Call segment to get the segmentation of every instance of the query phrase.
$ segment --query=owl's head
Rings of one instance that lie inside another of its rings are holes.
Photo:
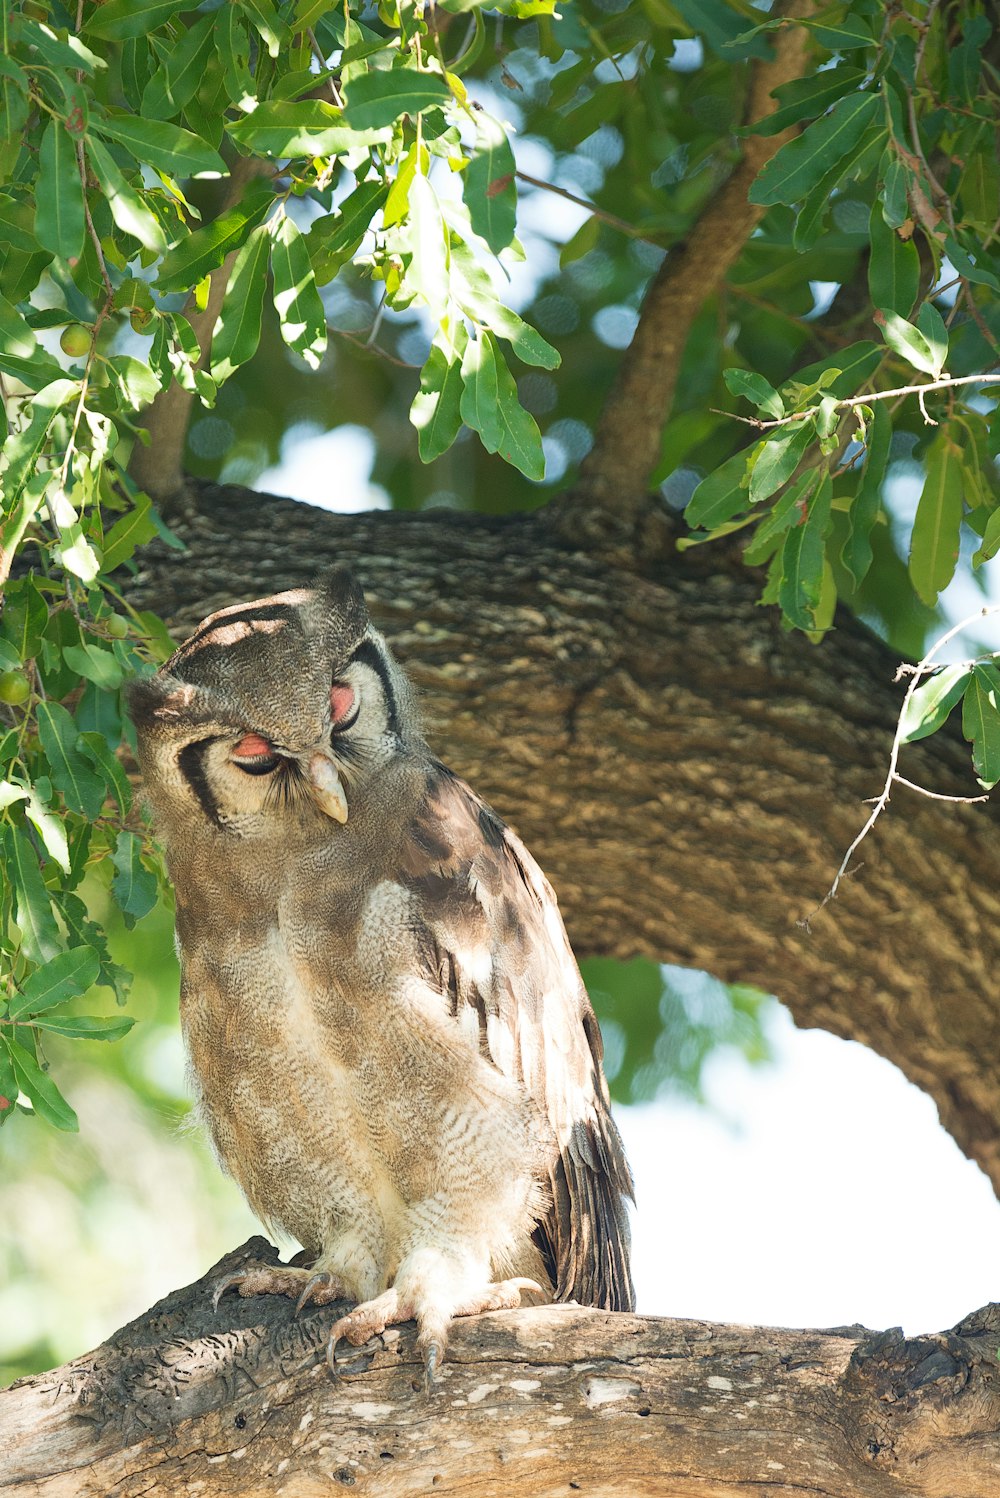
[[[191,827],[193,817],[218,832],[244,835],[279,833],[289,815],[347,823],[355,796],[405,749],[422,744],[408,684],[381,635],[372,627],[360,585],[346,568],[337,568],[312,589],[298,589],[224,609],[209,616],[156,674],[131,684],[128,704],[136,726],[143,778],[155,810],[168,824]]]

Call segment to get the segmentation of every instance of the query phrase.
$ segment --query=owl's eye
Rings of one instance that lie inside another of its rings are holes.
[[[245,773],[257,776],[269,774],[278,768],[280,757],[274,753],[273,748],[269,741],[256,733],[247,733],[231,752],[231,758],[236,767]]]
[[[334,681],[330,691],[331,732],[340,733],[352,727],[357,720],[360,710],[360,701],[352,687],[347,683]]]

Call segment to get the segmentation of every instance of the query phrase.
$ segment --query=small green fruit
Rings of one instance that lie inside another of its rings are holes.
[[[0,673],[0,702],[10,705],[22,705],[30,695],[30,687],[27,677],[21,671],[9,670]]]
[[[127,620],[122,616],[118,614],[113,614],[105,620],[108,633],[112,638],[118,639],[122,639],[126,637],[129,631],[129,625]]]
[[[91,343],[91,336],[89,330],[80,324],[70,324],[63,331],[60,338],[60,346],[64,353],[72,357],[81,357],[89,351]]]

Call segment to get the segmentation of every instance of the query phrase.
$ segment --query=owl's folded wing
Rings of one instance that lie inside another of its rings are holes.
[[[565,932],[553,890],[523,844],[470,788],[441,765],[434,768],[425,798],[404,837],[404,879],[417,896],[421,913],[420,946],[428,982],[443,995],[458,1023],[478,1022],[480,1052],[505,1074],[521,1082],[546,1119],[555,1141],[549,1172],[551,1203],[535,1234],[559,1298],[616,1310],[633,1308],[634,1296],[629,1265],[629,1231],[625,1201],[633,1196],[632,1179],[611,1113],[601,1063],[603,1049],[599,1028]]]

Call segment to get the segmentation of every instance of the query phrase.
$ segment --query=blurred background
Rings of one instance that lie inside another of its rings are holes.
[[[798,1032],[777,999],[649,962],[589,961],[584,973],[604,1030],[609,1080],[637,1183],[634,1268],[643,1312],[784,1325],[900,1324],[909,1332],[940,1329],[1000,1293],[1000,1208],[986,1180],[941,1131],[933,1105],[884,1060],[821,1032]],[[627,24],[647,28],[641,45],[660,50],[668,87],[601,90],[633,67],[627,55],[593,64],[593,99],[566,111],[559,89],[577,54],[540,56],[533,25],[512,30],[502,60],[474,82],[477,99],[516,126],[524,261],[508,264],[511,303],[562,351],[561,369],[522,371],[518,391],[543,430],[547,475],[535,485],[466,438],[431,466],[421,465],[407,414],[429,339],[417,316],[382,317],[376,287],[349,267],[323,291],[334,336],[320,373],[309,373],[287,353],[272,320],[255,359],[224,386],[215,410],[196,409],[189,435],[188,470],[344,511],[445,506],[501,512],[537,507],[573,480],[652,273],[731,167],[734,119],[742,107],[731,66],[690,38],[650,26],[634,9]],[[127,1011],[141,1021],[120,1044],[51,1041],[47,1051],[82,1124],[77,1137],[19,1115],[0,1131],[0,1380],[54,1365],[86,1350],[259,1229],[233,1185],[222,1176],[191,1113],[178,1025],[171,911],[160,906],[128,933],[112,922],[116,958],[138,974]],[[656,477],[666,504],[680,510],[700,478],[745,440],[736,424],[708,408],[731,405],[720,371],[735,361],[778,383],[797,366],[866,331],[856,325],[871,184],[857,183],[836,195],[829,230],[815,251],[789,257],[790,214],[774,209],[692,336]],[[916,655],[946,621],[978,610],[991,570],[964,571],[933,612],[915,600],[900,553],[922,480],[922,421],[900,412],[885,500],[893,522],[874,531],[877,565],[852,605],[900,651]],[[977,326],[959,318],[953,328],[954,372],[984,366],[993,357]],[[588,24],[625,11],[625,0],[576,0],[585,55]],[[148,345],[131,334],[127,349],[143,358]]]

